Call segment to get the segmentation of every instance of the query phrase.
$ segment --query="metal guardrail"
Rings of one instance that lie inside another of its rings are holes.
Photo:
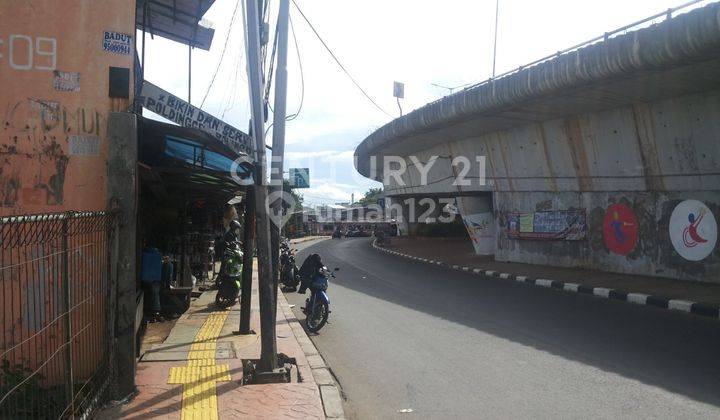
[[[483,81],[479,82],[472,82],[465,85],[461,85],[457,88],[463,88],[460,92],[450,94],[429,103],[428,105],[442,101],[445,97],[476,88],[516,73],[528,68],[550,60],[568,53],[593,44],[600,41],[606,41],[612,37],[625,32],[631,29],[638,29],[643,25],[653,21],[659,18],[671,19],[673,14],[676,12],[688,9],[701,3],[711,4],[716,0],[693,0],[681,5],[653,15],[603,34],[599,36],[546,56]]]
[[[18,216],[0,218],[0,318],[2,329],[0,336],[0,418],[66,418],[87,413],[111,377],[111,326],[114,321],[110,308],[110,252],[109,239],[115,227],[113,215],[105,212],[84,212]]]

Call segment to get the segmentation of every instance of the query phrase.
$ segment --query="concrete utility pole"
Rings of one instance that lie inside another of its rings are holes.
[[[275,73],[275,91],[274,108],[271,173],[271,184],[273,192],[279,191],[283,192],[283,182],[286,106],[287,90],[287,63],[289,0],[280,0],[277,24],[277,63]],[[279,280],[279,243],[283,219],[282,214],[282,201],[281,196],[272,201],[272,211],[275,216],[275,226],[271,226],[273,280],[276,293]]]
[[[260,51],[260,6],[257,0],[246,0],[247,17],[246,15],[248,78],[250,90],[252,114],[252,133],[255,140],[257,175],[255,187],[258,267],[261,332],[261,356],[259,371],[264,372],[274,371],[277,367],[276,318],[274,303],[276,290],[273,289],[270,244],[269,215],[267,210],[268,202],[266,179],[265,146],[264,133],[263,80]]]
[[[247,190],[245,200],[245,218],[243,238],[243,265],[241,291],[241,298],[239,334],[250,334],[251,303],[252,285],[253,261],[253,251],[255,247],[255,225],[256,221],[255,214],[255,194],[254,187],[250,186]]]

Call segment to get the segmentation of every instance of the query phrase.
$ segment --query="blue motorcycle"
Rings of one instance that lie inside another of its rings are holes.
[[[330,311],[329,307],[330,303],[329,298],[326,292],[328,287],[329,276],[335,278],[334,272],[339,271],[339,267],[331,271],[324,266],[316,272],[307,288],[311,291],[310,297],[306,299],[305,307],[301,308],[306,317],[306,326],[309,331],[316,333],[327,323]]]

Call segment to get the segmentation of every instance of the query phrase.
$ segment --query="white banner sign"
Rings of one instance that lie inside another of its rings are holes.
[[[137,100],[142,106],[155,113],[184,127],[196,128],[214,137],[237,153],[243,153],[253,156],[252,140],[250,136],[230,125],[179,98],[149,82],[144,80],[141,93]]]

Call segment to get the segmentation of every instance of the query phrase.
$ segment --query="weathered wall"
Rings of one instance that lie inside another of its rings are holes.
[[[73,210],[103,210],[106,205],[107,116],[110,111],[128,109],[130,99],[109,98],[109,70],[110,66],[130,69],[130,92],[132,92],[133,69],[135,0],[25,0],[3,2],[0,6],[0,141],[0,215],[6,215]],[[132,38],[105,44],[105,31],[131,35]],[[123,48],[129,41],[130,51]]]
[[[689,190],[681,192],[574,192],[552,193],[548,192],[520,193],[503,192],[496,194],[497,247],[494,258],[499,261],[513,261],[535,264],[590,268],[608,271],[720,283],[720,247],[716,246],[713,252],[701,261],[689,261],[680,256],[672,245],[669,232],[669,222],[672,211],[682,200],[695,199],[704,202],[717,218],[720,213],[720,191],[697,191]],[[507,222],[505,215],[509,212],[527,212],[573,208],[586,210],[588,231],[586,240],[568,241],[564,240],[546,241],[509,239],[506,234]],[[616,203],[628,206],[637,217],[637,244],[628,255],[620,255],[611,251],[604,240],[603,223],[608,207]]]
[[[571,116],[442,144],[415,154],[421,162],[427,162],[432,155],[440,156],[428,175],[427,185],[420,185],[420,173],[408,160],[408,172],[402,177],[407,186],[399,186],[392,177],[386,184],[386,193],[391,196],[457,195],[493,190],[497,225],[497,260],[568,266],[580,266],[605,270],[704,281],[720,282],[720,247],[716,246],[711,255],[698,262],[686,261],[675,251],[670,241],[668,222],[675,205],[688,198],[703,201],[718,220],[720,213],[720,91],[710,91],[650,103],[639,103],[615,109]],[[509,239],[505,233],[504,213],[586,208],[588,228],[588,238],[582,241]],[[603,240],[603,218],[609,204],[624,203],[632,209],[639,220],[638,245],[626,257],[609,252]],[[451,168],[450,159],[457,156],[465,156],[472,163],[466,176],[471,186],[452,185],[453,177],[462,171],[462,164]],[[480,185],[476,156],[486,156],[486,185]]]

